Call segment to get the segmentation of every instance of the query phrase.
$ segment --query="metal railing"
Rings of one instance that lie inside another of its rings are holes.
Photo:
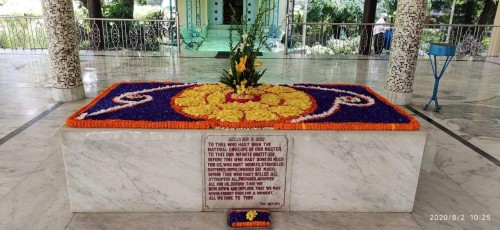
[[[309,54],[344,55],[369,54],[385,53],[389,52],[392,41],[393,28],[393,24],[378,25],[371,23],[290,23],[289,26],[291,32],[286,42],[290,45],[286,47],[286,53],[297,51],[305,52]],[[486,56],[492,32],[494,28],[500,29],[500,26],[488,25],[441,25],[429,24],[424,26],[423,32],[419,49],[421,53],[425,53],[428,49],[430,43],[443,42],[448,42],[457,45],[457,55]],[[377,25],[386,29],[383,35],[375,36],[373,31]]]
[[[91,18],[81,18],[75,20],[77,30],[78,46],[80,50],[137,51],[161,51],[166,49],[171,51],[176,50],[180,51],[181,37],[177,20],[150,20]],[[393,28],[393,24],[380,25],[365,23],[287,23],[286,27],[290,29],[286,31],[285,40],[285,50],[287,54],[296,51],[306,52],[310,54],[346,55],[388,53],[392,42],[391,29],[382,36],[373,36],[374,27],[379,26]],[[500,26],[484,25],[425,25],[419,49],[424,54],[432,42],[450,42],[457,45],[457,55],[486,56],[486,54],[493,29],[498,30]],[[47,49],[47,43],[44,28],[44,22],[42,17],[28,17],[0,16],[0,49]]]
[[[19,49],[46,49],[47,46],[43,19],[39,17],[0,17],[0,48]]]
[[[87,18],[80,18],[75,20],[78,46],[80,50],[102,50],[117,51],[121,50],[140,51],[160,51],[167,46],[171,49],[179,44],[178,38],[177,24],[176,20],[147,20],[125,19]],[[0,48],[7,49],[47,49],[47,44],[43,18],[39,17],[0,17]]]

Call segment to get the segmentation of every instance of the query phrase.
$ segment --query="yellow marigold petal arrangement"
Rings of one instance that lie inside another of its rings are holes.
[[[252,88],[253,93],[260,97],[255,101],[247,101],[243,103],[240,101],[229,101],[227,95],[232,91],[224,85],[217,84],[205,84],[201,86],[193,86],[182,91],[172,99],[172,107],[178,112],[192,118],[207,119],[214,121],[218,124],[223,123],[225,127],[236,127],[240,128],[245,126],[252,127],[260,127],[266,125],[270,125],[266,122],[275,122],[288,120],[311,113],[316,107],[316,102],[312,97],[304,92],[286,86],[270,85],[266,84]]]

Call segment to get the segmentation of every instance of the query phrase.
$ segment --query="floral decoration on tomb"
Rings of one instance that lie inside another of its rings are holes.
[[[253,24],[249,25],[246,13],[242,18],[240,23],[237,22],[235,10],[231,7],[233,11],[231,28],[229,34],[229,46],[230,50],[229,65],[229,70],[225,70],[220,78],[220,82],[228,86],[233,91],[228,93],[228,97],[232,100],[245,102],[249,100],[253,100],[258,90],[254,90],[261,85],[259,81],[266,71],[259,68],[262,64],[256,57],[258,52],[263,45],[267,37],[264,32],[264,17],[267,12],[272,10],[272,8],[267,8],[268,1],[266,0],[261,3]],[[236,43],[234,43],[234,31],[237,31]]]
[[[302,130],[306,129],[323,130],[415,130],[419,128],[419,123],[414,118],[398,107],[392,104],[369,88],[365,86],[342,84],[301,84],[275,85],[263,84],[250,90],[257,96],[251,100],[243,101],[236,101],[227,96],[232,89],[223,84],[156,82],[127,82],[114,84],[105,90],[87,105],[77,111],[67,119],[66,124],[71,127],[106,128],[158,128],[181,129],[295,129]]]

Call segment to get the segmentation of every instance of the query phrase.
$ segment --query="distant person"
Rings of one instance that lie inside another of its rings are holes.
[[[373,30],[374,40],[375,54],[381,54],[383,49],[384,41],[384,35],[385,31],[390,29],[390,28],[385,26],[388,15],[386,13],[382,13],[379,19],[377,20]]]

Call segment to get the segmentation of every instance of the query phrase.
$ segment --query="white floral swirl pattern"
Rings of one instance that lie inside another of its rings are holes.
[[[150,89],[145,89],[137,91],[129,92],[124,93],[119,96],[115,97],[112,99],[114,103],[121,104],[119,105],[97,111],[92,113],[83,113],[78,116],[77,119],[82,120],[86,118],[86,117],[113,112],[126,108],[137,106],[137,105],[146,103],[153,100],[153,97],[149,95],[144,95],[147,93],[166,90],[174,88],[186,87],[187,86],[198,85],[198,83],[183,83],[185,84],[172,85],[168,85],[154,88]]]
[[[343,96],[335,97],[333,105],[330,109],[322,113],[318,114],[311,114],[307,115],[291,120],[292,123],[297,123],[313,119],[319,119],[324,118],[330,116],[339,111],[342,105],[352,106],[357,107],[367,107],[371,106],[375,104],[375,100],[371,97],[361,94],[350,91],[337,89],[333,88],[328,88],[317,86],[292,85],[289,86],[296,88],[311,89],[326,91],[329,91],[338,93],[349,94],[353,96]]]

